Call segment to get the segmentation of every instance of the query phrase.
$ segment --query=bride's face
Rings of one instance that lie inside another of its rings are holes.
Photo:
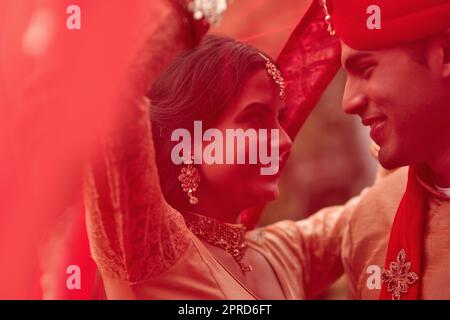
[[[292,142],[280,124],[286,112],[285,106],[279,95],[280,89],[264,68],[253,73],[243,84],[239,93],[233,100],[215,124],[214,127],[223,139],[223,164],[207,164],[203,163],[201,167],[202,179],[201,185],[208,191],[224,197],[224,201],[229,201],[241,207],[249,207],[261,204],[276,199],[279,193],[278,182],[281,170],[290,151]],[[203,154],[218,155],[210,151],[219,145],[213,142],[203,143]],[[243,133],[252,138],[239,139],[234,137]],[[238,163],[239,158],[244,159],[244,163]],[[231,148],[231,140],[235,142]],[[234,139],[229,139],[232,133]]]

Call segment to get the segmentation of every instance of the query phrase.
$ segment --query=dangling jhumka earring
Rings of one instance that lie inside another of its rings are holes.
[[[280,89],[280,93],[279,94],[281,99],[284,100],[285,98],[285,82],[283,78],[281,73],[272,61],[262,53],[258,54],[265,60],[266,64],[267,73],[271,76]]]
[[[328,29],[327,29],[330,34],[330,35],[334,36],[336,33],[335,29],[332,23],[332,20],[329,7],[328,6],[327,0],[321,0],[321,2],[325,15],[325,22],[327,23],[328,27]]]
[[[190,204],[194,205],[198,203],[198,198],[192,194],[198,189],[198,184],[201,179],[198,169],[193,166],[194,160],[193,156],[191,159],[185,162],[186,166],[182,167],[178,179],[181,183],[181,187],[183,191],[187,194]]]

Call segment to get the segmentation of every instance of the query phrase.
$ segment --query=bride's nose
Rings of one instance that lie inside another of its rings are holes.
[[[280,146],[279,153],[280,151],[280,156],[283,160],[285,157],[285,156],[289,154],[292,148],[292,140],[284,129],[280,129]]]

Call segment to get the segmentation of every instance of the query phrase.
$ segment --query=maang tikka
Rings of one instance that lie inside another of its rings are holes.
[[[201,179],[198,169],[194,167],[194,159],[192,156],[189,160],[184,162],[186,164],[181,169],[178,179],[181,183],[181,187],[183,191],[187,194],[190,204],[194,205],[198,203],[198,198],[192,194],[197,191],[198,185]]]
[[[266,67],[267,73],[271,76],[274,81],[279,87],[280,90],[279,95],[282,100],[286,99],[285,98],[285,82],[283,77],[280,71],[271,60],[262,53],[260,51],[259,56],[263,58],[266,63]]]

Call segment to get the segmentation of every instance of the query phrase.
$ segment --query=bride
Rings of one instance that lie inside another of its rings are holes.
[[[180,164],[174,164],[172,150],[176,143],[171,137],[172,131],[182,128],[193,134],[194,121],[201,121],[205,129],[214,128],[223,133],[228,129],[256,129],[277,130],[280,139],[268,139],[267,144],[277,144],[280,171],[288,157],[292,143],[283,126],[287,111],[285,101],[286,89],[284,80],[274,61],[265,54],[250,46],[229,38],[209,35],[200,45],[178,57],[159,77],[148,96],[136,102],[136,112],[149,115],[152,121],[138,121],[126,127],[130,130],[122,132],[122,139],[111,139],[105,142],[100,156],[91,164],[86,185],[87,225],[92,255],[100,271],[108,299],[303,299],[312,298],[333,283],[343,272],[340,260],[342,234],[353,202],[344,207],[327,208],[302,221],[286,221],[249,231],[240,222],[240,213],[245,209],[262,205],[277,198],[279,173],[272,175],[260,175],[261,164],[197,164],[195,153]],[[234,147],[233,156],[249,153],[249,143]],[[125,142],[134,144],[130,152],[122,152]],[[153,134],[142,135],[147,130]]]

